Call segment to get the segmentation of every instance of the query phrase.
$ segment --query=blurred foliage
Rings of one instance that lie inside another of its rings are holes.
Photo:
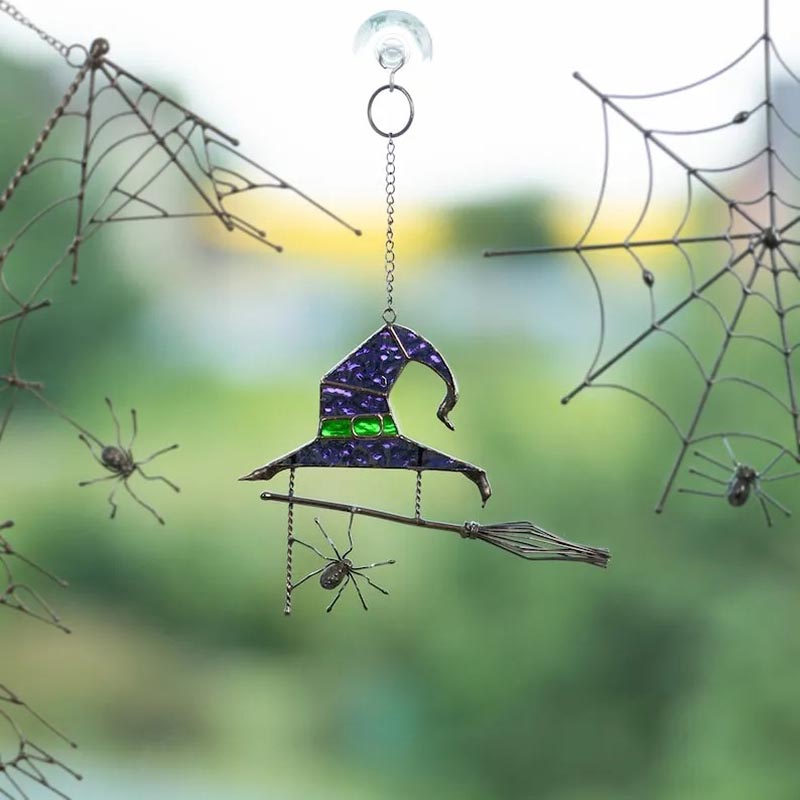
[[[529,247],[533,244],[542,245],[548,241],[552,227],[546,198],[540,195],[521,193],[516,195],[472,199],[453,206],[446,212],[446,221],[452,231],[451,239],[459,252],[480,252],[494,247],[508,249]],[[525,263],[519,260],[509,262],[508,268]]]
[[[440,429],[433,415],[442,389],[430,373],[410,368],[393,397],[410,435],[486,466],[496,491],[486,511],[478,510],[473,487],[457,475],[426,477],[425,513],[433,518],[500,520],[527,517],[579,541],[612,548],[610,571],[560,564],[526,564],[477,543],[373,523],[355,525],[359,558],[398,558],[381,577],[393,594],[373,597],[368,615],[349,596],[330,617],[322,612],[328,598],[312,582],[296,593],[294,618],[281,617],[286,511],[258,502],[258,488],[234,478],[302,441],[315,427],[318,370],[304,360],[291,375],[247,380],[156,359],[152,343],[169,332],[170,318],[154,333],[143,324],[145,307],[175,287],[154,284],[147,299],[125,279],[118,239],[88,247],[84,280],[52,314],[31,319],[30,357],[46,380],[69,381],[69,409],[94,429],[111,430],[101,399],[105,391],[140,410],[142,454],[179,440],[183,446],[156,465],[184,488],[178,497],[156,484],[135,485],[168,519],[166,530],[122,496],[117,520],[109,521],[103,486],[77,489],[76,481],[96,475],[97,466],[63,424],[31,406],[16,418],[0,451],[0,508],[19,523],[13,534],[27,552],[71,579],[72,589],[53,599],[77,633],[66,638],[0,614],[0,674],[81,741],[87,781],[71,793],[76,797],[391,798],[589,800],[779,800],[800,795],[796,612],[800,561],[796,523],[766,530],[753,503],[738,511],[713,500],[674,497],[663,518],[650,511],[665,464],[677,445],[656,414],[625,397],[595,393],[562,410],[557,401],[566,375],[580,372],[544,343],[502,333],[437,339],[462,384],[454,434]],[[465,247],[545,241],[544,200],[514,199],[464,206],[448,215]],[[309,473],[298,475],[298,492],[409,511],[413,500],[413,476]],[[25,68],[0,83],[7,109],[25,105],[10,92],[46,94],[45,77]],[[24,138],[11,115],[3,127],[2,172],[11,172]],[[642,363],[642,379],[679,400],[681,381],[665,381],[657,358]],[[352,344],[320,328],[319,347],[327,364]],[[312,513],[298,512],[298,531],[313,541]],[[346,520],[329,516],[326,528],[341,540]],[[497,281],[520,265],[496,266]],[[189,261],[188,251],[169,253],[173,263]],[[148,252],[144,235],[134,254]]]

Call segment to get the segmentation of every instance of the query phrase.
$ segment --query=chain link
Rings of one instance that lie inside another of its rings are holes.
[[[0,12],[4,13],[20,24],[32,30],[46,43],[52,47],[67,60],[71,48],[53,36],[37,26],[18,9],[12,4],[4,0],[0,0]]]
[[[391,134],[388,139],[386,161],[386,201],[387,223],[384,264],[386,285],[386,306],[382,315],[385,322],[391,325],[396,319],[396,313],[393,308],[393,298],[395,265],[394,234],[393,230],[394,218],[395,170],[395,143]]]
[[[292,612],[292,601],[293,583],[292,572],[293,568],[294,520],[294,503],[290,501],[288,507],[287,530],[287,558],[284,613],[288,617]],[[290,471],[288,494],[290,498],[294,498],[295,482],[295,469],[293,466]]]

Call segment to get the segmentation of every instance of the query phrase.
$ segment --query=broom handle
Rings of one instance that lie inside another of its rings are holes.
[[[463,536],[467,535],[467,523],[461,525],[452,523],[429,520],[419,517],[411,517],[384,511],[377,509],[348,505],[331,501],[302,497],[295,495],[291,496],[272,492],[264,492],[260,495],[262,500],[305,506],[369,517],[420,528],[440,530],[459,534]]]

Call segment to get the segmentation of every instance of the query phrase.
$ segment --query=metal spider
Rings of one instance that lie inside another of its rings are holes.
[[[351,513],[347,533],[349,547],[343,554],[339,552],[335,544],[323,528],[318,517],[313,520],[334,552],[336,558],[327,557],[312,545],[293,537],[293,541],[311,550],[327,563],[323,566],[311,572],[292,585],[292,591],[314,576],[319,575],[319,582],[322,589],[331,590],[340,588],[333,600],[326,608],[326,612],[330,612],[337,602],[348,584],[352,583],[355,588],[364,610],[368,611],[368,607],[357,581],[357,576],[363,578],[371,586],[383,594],[388,596],[388,591],[375,583],[366,575],[362,574],[363,570],[396,563],[394,559],[361,566],[354,566],[352,562],[348,557],[353,548],[352,529],[354,514]]]
[[[726,488],[723,492],[712,492],[682,488],[678,491],[684,493],[725,498],[732,507],[744,507],[752,493],[756,496],[763,510],[768,526],[773,525],[767,504],[772,505],[788,517],[792,512],[763,490],[762,483],[786,479],[800,476],[800,471],[767,477],[764,476],[788,453],[783,449],[760,471],[746,464],[739,462],[727,438],[723,436],[722,440],[733,464],[734,469],[727,481],[692,468],[688,471],[693,474]],[[729,473],[730,466],[699,451],[695,451],[696,456]]]
[[[115,424],[117,445],[105,445],[95,437],[91,437],[99,449],[99,456],[95,451],[93,444],[85,433],[80,433],[79,437],[86,445],[97,462],[112,474],[78,483],[82,487],[109,480],[118,480],[133,499],[141,506],[147,510],[163,525],[165,520],[154,509],[135,494],[128,482],[134,473],[139,473],[145,480],[161,481],[177,492],[181,491],[179,487],[164,476],[147,474],[140,468],[162,454],[178,448],[178,443],[157,451],[142,461],[135,461],[132,448],[138,432],[137,414],[135,409],[131,409],[132,427],[132,436],[127,447],[122,444],[120,424],[110,399],[104,398]],[[115,518],[117,506],[114,500],[118,485],[112,489],[108,499],[111,509],[110,518]]]

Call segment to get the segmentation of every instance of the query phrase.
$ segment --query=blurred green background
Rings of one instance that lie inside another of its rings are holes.
[[[662,517],[651,512],[677,444],[665,424],[647,407],[616,393],[587,393],[565,409],[558,402],[591,358],[596,325],[591,288],[575,262],[483,261],[481,247],[553,241],[552,197],[515,194],[429,210],[429,226],[447,233],[404,269],[402,216],[398,214],[399,318],[438,344],[459,379],[461,394],[452,435],[433,416],[443,388],[430,372],[411,366],[392,399],[406,434],[486,467],[496,494],[482,512],[473,487],[457,475],[425,477],[424,513],[453,521],[531,518],[571,539],[612,549],[609,572],[578,565],[524,563],[478,543],[358,520],[355,528],[358,560],[398,559],[375,577],[392,595],[369,594],[366,615],[348,592],[330,616],[323,611],[330,597],[311,582],[296,593],[293,618],[282,616],[286,510],[259,502],[260,485],[235,482],[237,477],[314,436],[319,376],[375,328],[381,301],[379,216],[362,242],[318,219],[320,235],[338,243],[335,263],[290,255],[237,251],[198,225],[119,227],[84,248],[81,285],[70,288],[65,273],[51,292],[55,307],[30,320],[22,360],[26,377],[46,380],[48,396],[101,438],[114,435],[102,398],[112,396],[126,425],[132,405],[140,412],[139,457],[176,441],[182,446],[152,465],[183,488],[179,496],[157,483],[135,482],[135,489],[168,519],[164,528],[120,493],[117,519],[109,521],[105,484],[79,489],[76,483],[100,473],[73,431],[28,398],[15,413],[0,452],[0,516],[14,518],[13,544],[71,582],[63,593],[37,582],[75,633],[67,636],[10,613],[0,615],[0,678],[82,745],[65,757],[86,779],[58,783],[73,798],[393,798],[589,800],[725,800],[800,797],[797,615],[800,561],[796,522],[782,520],[768,531],[754,502],[738,511],[717,500],[674,496]],[[297,493],[409,512],[413,506],[413,474],[298,473]],[[19,108],[33,95],[55,102],[58,84],[44,70],[2,62],[1,107]],[[3,118],[0,175],[11,175],[43,114]],[[686,386],[649,357],[638,372],[644,386],[681,403]],[[297,511],[297,535],[314,542],[313,513]],[[322,515],[328,532],[343,542],[346,517]],[[370,260],[371,268],[347,270],[348,248]],[[33,724],[30,734],[61,754],[58,742]],[[787,486],[775,492],[791,506],[797,491]],[[316,565],[300,551],[295,574]],[[620,291],[644,291],[636,275]],[[39,236],[64,242],[56,225]],[[269,485],[283,492],[285,475]]]

